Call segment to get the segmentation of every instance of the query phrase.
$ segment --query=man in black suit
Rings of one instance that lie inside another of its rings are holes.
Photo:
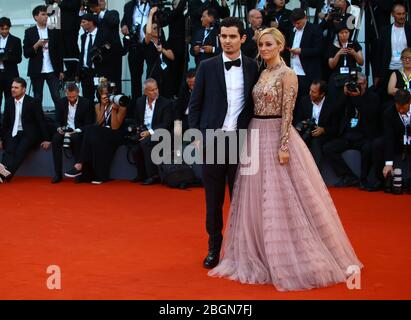
[[[111,66],[112,66],[110,74],[108,77],[111,81],[115,83],[117,88],[118,92],[122,92],[121,88],[122,88],[121,78],[122,72],[122,59],[123,47],[120,38],[119,32],[119,28],[120,20],[118,11],[114,10],[107,10],[106,0],[89,0],[88,4],[89,3],[91,11],[98,16],[98,28],[102,29],[105,34],[109,34],[112,40],[111,47],[111,57],[112,55]]]
[[[254,40],[255,32],[258,30],[262,27],[263,20],[263,16],[261,12],[259,10],[253,9],[251,11],[250,9],[248,16],[248,20],[250,24],[250,26],[246,31],[246,35],[247,37],[245,42],[242,46],[241,49],[243,54],[253,59],[256,59],[258,52],[257,44],[255,38]]]
[[[82,0],[55,0],[58,5],[60,9],[61,15],[61,36],[63,40],[62,43],[62,52],[64,64],[66,67],[65,80],[73,81],[75,77],[79,58],[78,37],[80,26],[80,21],[79,12],[82,4]]]
[[[329,162],[339,179],[335,186],[337,187],[356,186],[360,181],[360,187],[364,187],[367,183],[367,178],[372,160],[371,156],[373,140],[377,138],[382,128],[379,128],[380,110],[380,98],[372,89],[367,87],[367,78],[364,74],[359,74],[357,83],[359,87],[354,91],[349,91],[347,85],[344,86],[344,97],[342,115],[340,121],[338,133],[338,137],[326,143],[323,148],[324,155],[330,160]],[[348,149],[355,149],[361,151],[361,175],[359,180],[345,162],[341,154]]]
[[[180,136],[178,135],[183,135],[185,131],[189,128],[188,121],[189,108],[189,103],[192,91],[194,87],[195,81],[195,75],[196,73],[195,69],[189,69],[186,74],[186,80],[182,85],[176,103],[175,116],[175,120],[182,122],[177,124],[182,126],[178,128],[175,127],[175,135]]]
[[[0,20],[0,106],[2,103],[3,92],[6,99],[11,96],[11,86],[13,79],[19,76],[18,68],[18,64],[22,61],[22,48],[20,39],[10,34],[11,23],[10,19],[6,17],[2,17]]]
[[[220,37],[223,53],[200,63],[196,76],[195,85],[191,95],[189,106],[189,124],[191,128],[201,129],[204,137],[207,129],[218,130],[216,134],[221,133],[223,137],[228,136],[230,141],[225,140],[224,154],[218,155],[219,160],[224,159],[224,164],[217,164],[216,159],[211,163],[203,163],[203,180],[206,196],[206,206],[207,210],[206,225],[209,236],[209,252],[203,263],[204,268],[212,268],[218,264],[222,238],[223,216],[222,210],[224,201],[227,178],[231,197],[237,165],[230,163],[229,143],[234,141],[238,144],[237,134],[239,129],[246,129],[253,114],[252,89],[258,78],[258,70],[256,62],[245,56],[241,55],[241,46],[246,40],[243,22],[237,17],[228,17],[221,22]],[[217,156],[217,147],[214,139],[209,139],[203,143],[205,155],[203,159],[207,159],[208,148],[214,148],[214,155]]]
[[[81,81],[83,96],[90,101],[91,104],[94,104],[98,80],[100,77],[104,77],[111,81],[110,77],[113,62],[111,60],[112,55],[111,54],[112,50],[111,47],[112,39],[110,34],[106,33],[101,29],[97,27],[97,17],[92,14],[86,14],[82,16],[81,25],[85,32],[81,37],[80,63],[77,73]]]
[[[30,77],[33,87],[34,97],[38,99],[42,104],[44,80],[46,81],[50,91],[51,96],[55,106],[60,98],[59,93],[59,81],[64,79],[62,54],[61,50],[62,46],[60,30],[52,29],[48,29],[47,24],[48,15],[46,6],[41,5],[34,8],[32,12],[36,25],[25,30],[25,34],[23,42],[23,46],[24,56],[29,59],[28,68],[28,76]]]
[[[153,162],[151,156],[151,152],[153,148],[158,142],[152,141],[151,136],[155,134],[155,130],[162,129],[171,130],[173,119],[173,108],[172,101],[160,96],[156,80],[149,78],[144,83],[144,95],[136,100],[135,107],[135,118],[137,127],[145,125],[147,130],[142,131],[140,134],[140,139],[132,151],[133,157],[135,161],[137,169],[137,176],[132,182],[138,182],[142,181],[142,185],[150,185],[160,182],[157,166]]]
[[[83,134],[86,127],[94,123],[95,112],[90,103],[87,99],[79,96],[79,89],[76,84],[72,83],[67,86],[65,91],[66,97],[62,98],[56,108],[56,119],[58,127],[56,132],[53,137],[52,142],[53,160],[54,164],[55,174],[52,179],[52,183],[59,183],[62,179],[62,150],[64,139],[69,135],[70,142],[69,144],[75,163],[80,162],[80,157]]]
[[[0,149],[4,149],[3,159],[0,165],[0,175],[1,181],[5,179],[10,180],[31,150],[37,145],[39,141],[43,141],[40,146],[47,150],[50,145],[48,133],[41,105],[38,100],[26,95],[26,81],[21,78],[15,78],[12,84],[11,92],[13,97],[7,99],[5,103],[4,113],[2,123],[2,128],[0,145]],[[5,167],[9,173],[5,172],[4,169]]]
[[[145,25],[147,24],[149,13],[151,9],[150,1],[142,0],[133,0],[125,3],[123,17],[121,21],[121,31],[124,36],[124,46],[128,51],[128,60],[131,78],[132,98],[136,99],[142,96],[142,78],[144,67],[144,52],[143,43],[145,35],[143,30]],[[158,1],[153,1],[154,3]]]
[[[300,134],[303,133],[301,124],[314,120],[315,122],[315,129],[310,132],[305,141],[311,152],[318,168],[320,168],[323,157],[323,153],[322,148],[324,144],[337,136],[339,125],[339,114],[335,107],[336,106],[333,102],[333,98],[327,95],[328,84],[324,81],[320,80],[314,80],[310,87],[309,95],[303,97],[300,101],[299,111],[296,116],[294,121],[296,125],[297,131],[300,127]]]
[[[286,58],[290,63],[291,68],[295,71],[298,77],[298,87],[297,106],[301,97],[302,97],[308,94],[311,83],[315,79],[321,79],[321,61],[323,46],[323,38],[322,33],[318,26],[309,23],[305,13],[302,9],[294,9],[291,14],[290,18],[294,26],[292,33],[291,31],[290,47],[287,53]],[[294,114],[298,111],[296,108]]]
[[[378,40],[377,61],[374,78],[374,84],[379,87],[381,95],[383,96],[384,100],[387,100],[387,87],[390,76],[393,71],[402,68],[401,55],[402,50],[408,47],[411,47],[411,26],[406,23],[406,10],[404,6],[400,4],[394,4],[392,11],[392,15],[394,18],[394,22],[392,25],[384,27],[380,32],[380,39]]]
[[[202,24],[202,28],[198,31],[196,33],[192,39],[190,52],[194,57],[196,65],[197,67],[200,62],[204,60],[218,55],[221,51],[218,35],[219,31],[217,14],[216,10],[210,8],[204,10],[201,20]]]

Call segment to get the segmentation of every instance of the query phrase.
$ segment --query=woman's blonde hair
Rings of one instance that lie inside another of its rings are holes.
[[[274,27],[270,27],[272,28],[267,28],[259,32],[258,36],[257,37],[257,44],[258,46],[262,37],[263,36],[269,34],[274,38],[278,46],[283,46],[283,49],[280,51],[283,51],[286,45],[286,41],[284,36],[280,30]]]
[[[407,53],[407,55],[411,55],[411,48],[405,48],[401,53],[401,57],[404,57]]]

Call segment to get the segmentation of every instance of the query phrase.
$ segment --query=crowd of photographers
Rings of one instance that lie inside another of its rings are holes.
[[[299,90],[294,115],[294,125],[310,149],[319,169],[326,158],[338,177],[337,187],[356,186],[369,191],[384,189],[398,193],[403,190],[411,192],[411,114],[410,109],[411,51],[411,27],[407,21],[408,1],[351,1],[341,0],[301,1],[301,7],[290,11],[285,0],[254,0],[228,2],[214,0],[146,1],[132,0],[125,4],[122,19],[118,11],[108,9],[105,0],[47,0],[44,6],[37,6],[32,13],[36,24],[25,31],[23,42],[10,33],[10,19],[0,18],[0,99],[6,98],[1,127],[1,147],[4,151],[0,167],[0,180],[10,180],[28,153],[40,142],[43,149],[52,146],[55,172],[52,183],[60,182],[63,177],[62,150],[71,149],[76,165],[64,174],[79,181],[103,182],[108,180],[110,164],[116,150],[124,141],[127,126],[137,138],[130,151],[139,173],[133,181],[151,184],[160,182],[157,166],[152,163],[150,155],[155,143],[150,139],[155,129],[163,128],[180,135],[187,129],[188,103],[195,80],[195,69],[187,69],[191,54],[196,66],[202,61],[221,53],[219,41],[219,20],[231,15],[237,9],[247,8],[246,40],[242,47],[242,54],[254,58],[262,70],[264,66],[258,56],[256,37],[264,27],[278,27],[284,34],[288,43],[282,57],[298,76]],[[56,120],[46,122],[42,113],[43,82],[47,82],[56,110]],[[128,59],[132,91],[131,99],[121,94],[122,59],[126,54]],[[343,158],[343,153],[351,148],[361,152],[361,172],[358,178]],[[26,95],[27,83],[19,77],[17,65],[21,62],[23,54],[29,60],[27,74],[32,84],[34,99]],[[360,7],[366,11],[366,57],[357,39]],[[49,26],[50,7],[60,10],[61,22],[57,30]],[[372,85],[361,71],[366,59],[370,61],[374,78]],[[313,19],[307,18],[307,8],[316,9]],[[64,99],[61,96],[61,83],[65,83]],[[28,112],[26,104],[34,105]],[[168,37],[163,31],[168,26]]]

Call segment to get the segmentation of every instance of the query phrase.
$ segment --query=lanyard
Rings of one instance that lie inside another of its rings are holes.
[[[407,77],[403,69],[401,69],[400,72],[401,73],[405,86],[404,84],[404,89],[408,91],[410,91],[410,87],[411,75]]]
[[[104,114],[105,120],[105,126],[109,126],[108,121],[112,113],[112,105],[110,105],[110,106],[107,110],[106,109]]]
[[[205,41],[211,32],[213,28],[209,28],[211,29],[206,30],[208,29],[205,30],[204,37],[202,43],[203,46],[205,42]]]

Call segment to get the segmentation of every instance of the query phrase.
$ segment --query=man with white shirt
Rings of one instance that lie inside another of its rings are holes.
[[[158,142],[152,141],[151,137],[157,129],[162,129],[171,130],[173,122],[173,105],[172,101],[160,96],[157,81],[149,77],[144,83],[144,96],[137,99],[134,106],[135,111],[135,122],[137,126],[145,126],[146,130],[140,132],[140,139],[132,151],[133,157],[135,161],[137,169],[137,176],[132,182],[142,182],[143,185],[149,185],[161,182],[160,181],[157,167],[153,162],[151,158],[151,152],[153,148]]]
[[[41,141],[41,147],[47,149],[50,145],[48,133],[42,108],[38,100],[26,95],[26,81],[21,78],[15,78],[12,84],[12,97],[6,99],[2,124],[1,138],[0,145],[0,149],[4,149],[3,159],[0,165],[0,180],[10,180],[31,150]]]
[[[46,6],[41,5],[34,8],[32,12],[36,25],[25,30],[25,34],[23,44],[24,56],[29,59],[28,68],[28,75],[31,79],[34,95],[42,104],[44,81],[46,81],[50,91],[51,96],[55,106],[60,98],[59,93],[59,81],[62,81],[64,77],[63,69],[62,46],[60,30],[48,29],[47,24],[48,17]]]
[[[198,67],[195,84],[190,98],[188,119],[190,128],[200,129],[203,133],[204,160],[209,152],[214,152],[215,158],[213,163],[203,163],[203,180],[206,196],[206,226],[209,237],[208,246],[208,254],[203,263],[204,268],[212,268],[219,263],[219,254],[222,241],[223,209],[227,179],[231,197],[238,160],[238,153],[236,163],[231,162],[229,143],[227,138],[223,155],[218,155],[219,160],[224,159],[222,164],[216,161],[218,150],[216,141],[206,141],[206,129],[222,131],[230,137],[230,141],[238,143],[238,130],[247,128],[253,114],[252,89],[258,78],[258,69],[255,61],[241,54],[241,45],[245,42],[246,38],[243,22],[239,18],[230,17],[223,20],[220,26],[220,41],[223,53],[215,57],[202,61]],[[213,151],[209,149],[211,144]]]
[[[398,70],[402,67],[401,58],[401,54],[402,50],[408,47],[411,47],[411,29],[410,25],[406,23],[406,8],[401,4],[394,4],[392,11],[392,15],[394,19],[394,23],[392,25],[384,27],[380,32],[380,38],[378,41],[378,49],[377,62],[374,75],[374,84],[378,86],[386,101],[387,98],[387,87],[390,75],[393,71]]]
[[[2,17],[0,20],[0,105],[2,105],[3,92],[6,99],[11,96],[11,86],[13,79],[19,76],[18,65],[22,60],[22,48],[20,39],[10,34],[11,23],[10,19],[6,17]]]
[[[288,48],[291,68],[294,70],[298,77],[298,83],[299,87],[297,99],[297,105],[302,97],[308,94],[311,83],[315,79],[321,79],[321,61],[323,46],[323,38],[322,33],[318,26],[311,24],[308,20],[304,11],[298,8],[293,10],[290,17],[294,27],[290,37],[290,48]],[[288,54],[286,54],[286,61],[288,58]],[[298,110],[294,110],[295,115]]]

